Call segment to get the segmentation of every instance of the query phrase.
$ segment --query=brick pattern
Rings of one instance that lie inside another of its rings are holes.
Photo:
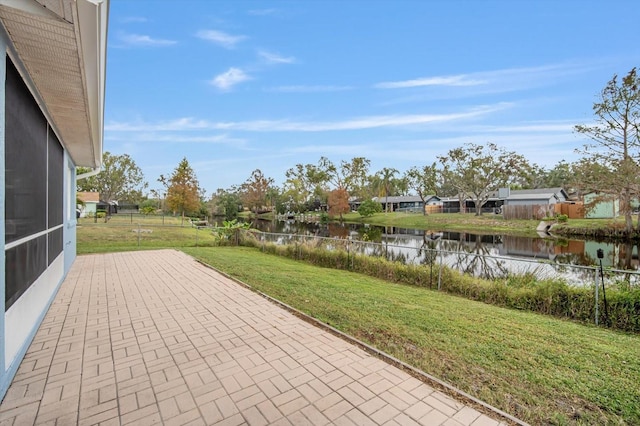
[[[32,343],[0,407],[0,425],[153,425],[303,425],[436,425],[495,426],[503,424],[457,402],[398,369],[338,338],[301,320],[240,285],[201,265],[185,254],[171,250],[79,256],[73,266]]]

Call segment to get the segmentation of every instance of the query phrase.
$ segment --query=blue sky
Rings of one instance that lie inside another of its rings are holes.
[[[623,75],[640,63],[637,20],[640,15],[640,2],[633,0],[581,0],[423,1],[419,0],[263,1],[222,0],[180,1],[111,0],[110,11],[105,122],[105,150],[115,154],[129,154],[141,168],[151,188],[158,188],[157,177],[170,174],[185,156],[208,194],[243,182],[258,168],[281,185],[286,170],[298,163],[316,163],[322,155],[337,163],[361,155],[371,160],[371,173],[389,166],[403,172],[413,166],[431,164],[439,156],[466,143],[493,143],[521,154],[543,167],[552,168],[559,160],[574,161],[586,140],[573,132],[573,125],[592,122],[592,105],[598,93],[614,74]]]

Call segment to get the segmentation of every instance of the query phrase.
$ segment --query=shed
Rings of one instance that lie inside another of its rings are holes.
[[[97,210],[97,206],[100,201],[98,192],[77,192],[77,199],[83,203],[78,205],[78,209],[80,210],[80,217],[93,217]]]

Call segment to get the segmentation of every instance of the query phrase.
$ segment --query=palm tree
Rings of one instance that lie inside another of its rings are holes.
[[[391,190],[391,185],[393,177],[398,173],[398,170],[394,168],[389,168],[385,167],[380,171],[378,173],[382,181],[385,193],[385,213],[389,212],[388,211],[388,197]]]

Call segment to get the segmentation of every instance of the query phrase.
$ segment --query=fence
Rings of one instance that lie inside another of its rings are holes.
[[[540,220],[546,217],[553,217],[555,212],[554,205],[548,205],[505,205],[502,207],[504,218],[508,220],[515,219],[526,219],[530,220],[535,219]]]
[[[500,285],[487,292],[473,288],[452,290],[462,295],[474,294],[473,299],[484,300],[497,296],[505,305],[523,309],[519,303],[523,303],[531,310],[586,321],[590,318],[598,324],[605,285],[610,289],[614,288],[636,292],[630,296],[617,291],[615,302],[609,304],[609,313],[604,316],[610,322],[609,314],[616,319],[613,327],[631,331],[640,331],[640,302],[637,294],[640,289],[640,272],[611,269],[604,270],[595,265],[591,266],[552,263],[533,259],[523,259],[469,251],[451,251],[442,248],[438,239],[419,247],[414,247],[337,238],[291,234],[266,233],[246,229],[238,240],[242,244],[256,246],[265,251],[273,251],[273,246],[284,246],[286,255],[298,259],[307,259],[312,251],[326,252],[343,253],[336,258],[327,257],[324,263],[340,265],[345,268],[362,272],[361,256],[376,257],[409,266],[421,268],[423,272],[413,276],[424,285],[440,288],[446,284],[451,292],[451,276],[445,283],[442,278],[448,269],[490,280],[503,280],[510,283],[509,278],[523,276],[535,277],[534,282],[548,281],[538,292],[528,284],[525,292],[513,293],[515,299],[524,296],[524,302],[512,300],[510,295],[500,290]],[[569,286],[555,285],[561,277]],[[393,270],[383,274],[395,275]]]
[[[506,205],[502,206],[503,214],[505,219],[535,219],[540,220],[546,217],[551,217],[560,214],[567,215],[568,218],[584,218],[584,209],[582,203],[577,203],[573,204],[567,203],[558,203],[549,205],[545,204],[537,205]]]
[[[472,251],[448,250],[441,247],[439,240],[434,240],[419,247],[355,240],[347,238],[337,238],[292,234],[271,233],[252,230],[244,230],[262,244],[291,245],[302,248],[303,246],[331,250],[342,250],[354,254],[382,257],[387,260],[406,264],[425,265],[439,262],[443,265],[478,277],[490,279],[505,278],[511,275],[534,274],[539,280],[548,279],[563,278],[568,284],[579,287],[592,285],[599,272],[599,266],[580,265],[557,263],[536,259],[526,259]],[[608,283],[623,281],[627,282],[632,286],[640,286],[640,271],[612,269],[608,267],[605,277]]]

